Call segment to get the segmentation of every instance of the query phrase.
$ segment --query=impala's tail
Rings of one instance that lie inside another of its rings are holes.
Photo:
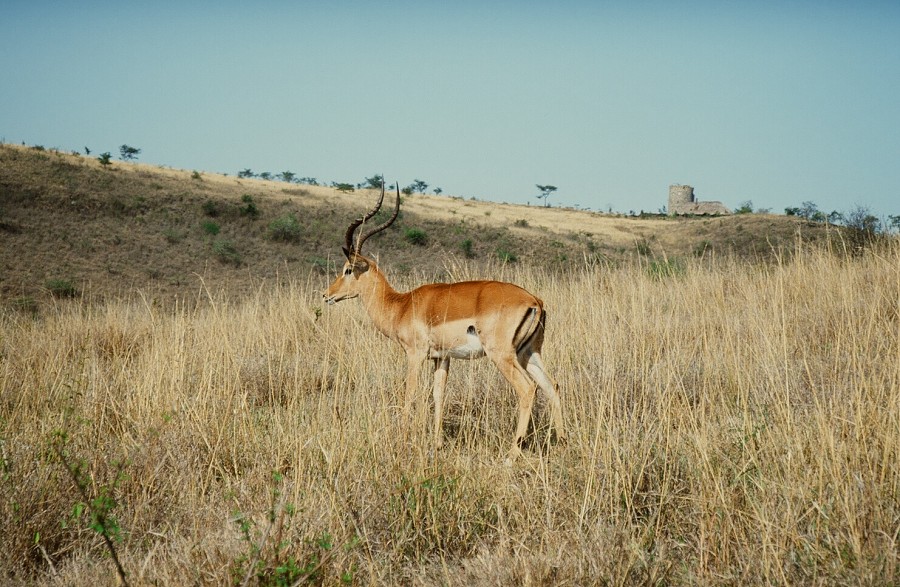
[[[527,310],[517,330],[513,340],[517,354],[521,354],[529,350],[539,352],[542,346],[545,329],[547,314],[540,303],[532,306]]]

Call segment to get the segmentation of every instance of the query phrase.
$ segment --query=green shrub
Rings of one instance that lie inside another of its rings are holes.
[[[205,221],[201,225],[205,233],[213,236],[217,235],[220,231],[220,226],[216,222],[210,221]]]
[[[59,298],[73,298],[77,296],[78,292],[74,285],[70,281],[63,279],[51,279],[46,283],[46,287],[53,296]]]
[[[168,228],[163,231],[163,235],[168,243],[175,244],[183,240],[184,236],[181,232],[176,229],[172,228]]]
[[[292,214],[286,214],[272,221],[269,226],[269,235],[272,240],[291,242],[295,242],[299,240],[303,231],[302,227],[296,217]]]
[[[471,259],[475,257],[474,246],[472,239],[465,239],[460,243],[460,247],[465,257]]]
[[[260,213],[251,195],[249,194],[244,194],[241,198],[242,203],[244,204],[240,209],[240,213],[242,216],[246,216],[252,219],[256,219]]]
[[[501,262],[508,263],[517,262],[517,256],[513,253],[503,248],[499,248],[497,251],[497,255]]]
[[[203,211],[207,216],[211,217],[215,217],[219,216],[220,212],[218,205],[213,200],[208,200],[203,203],[202,207]]]
[[[405,239],[410,243],[414,245],[423,246],[427,243],[427,237],[426,233],[422,230],[417,228],[408,228],[405,232]]]
[[[636,242],[636,249],[639,254],[643,256],[648,256],[652,254],[652,250],[649,242],[645,237]]]
[[[220,261],[227,264],[240,265],[242,259],[231,241],[222,239],[218,239],[213,242],[212,247],[214,253]]]
[[[708,251],[712,251],[712,243],[708,240],[704,240],[699,243],[693,248],[693,255],[697,257],[701,257]]]

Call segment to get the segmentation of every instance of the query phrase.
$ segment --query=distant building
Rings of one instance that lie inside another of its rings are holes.
[[[733,213],[719,201],[696,201],[694,193],[694,187],[687,185],[670,185],[669,190],[668,213],[671,215],[723,215]]]

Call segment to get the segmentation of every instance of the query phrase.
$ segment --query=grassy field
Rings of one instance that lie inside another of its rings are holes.
[[[40,308],[48,295],[62,284],[95,300],[113,299],[140,289],[152,301],[165,305],[197,295],[199,275],[211,289],[242,297],[258,289],[261,280],[277,283],[312,270],[330,274],[344,261],[339,249],[348,223],[375,204],[376,192],[368,189],[345,194],[332,188],[168,169],[144,164],[118,161],[103,167],[95,158],[30,147],[0,144],[0,302]],[[381,262],[396,274],[417,273],[447,278],[446,264],[463,261],[488,266],[502,259],[564,272],[576,271],[593,262],[629,263],[638,258],[679,258],[715,255],[733,255],[752,260],[767,259],[773,251],[790,253],[799,231],[807,242],[833,238],[837,229],[791,217],[768,214],[749,214],[712,218],[628,217],[568,209],[503,204],[469,198],[416,194],[404,198],[399,220],[374,246]],[[411,230],[424,237],[411,243]],[[660,205],[665,203],[665,186],[661,186]]]
[[[237,299],[209,291],[201,302],[161,307],[147,297],[96,304],[64,299],[38,317],[8,308],[0,316],[0,576],[5,584],[110,585],[116,583],[116,567],[102,536],[107,535],[131,584],[581,585],[586,584],[890,584],[900,579],[900,247],[893,245],[853,257],[805,249],[780,262],[753,264],[728,258],[590,265],[564,274],[526,266],[454,265],[447,270],[459,279],[486,276],[516,281],[544,299],[550,315],[543,358],[560,385],[569,438],[565,446],[545,443],[549,413],[538,404],[531,444],[512,468],[502,465],[514,423],[515,395],[489,361],[453,362],[448,389],[444,447],[436,453],[429,448],[430,382],[423,380],[414,433],[406,438],[397,431],[405,362],[399,347],[376,334],[356,301],[322,309],[320,294],[329,276],[262,282],[255,292]],[[393,283],[404,290],[419,281],[407,274]]]

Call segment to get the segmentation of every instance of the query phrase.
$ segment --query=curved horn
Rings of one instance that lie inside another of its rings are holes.
[[[400,205],[400,198],[399,181],[397,184],[397,196],[394,211],[391,217],[384,223],[363,234],[360,238],[357,245],[356,252],[360,251],[364,242],[370,237],[388,228],[396,219],[398,217]]]
[[[382,205],[385,193],[384,181],[382,181],[382,191],[377,203],[368,213],[352,222],[347,229],[345,237],[345,247],[348,252],[358,252],[361,247],[361,240],[358,245],[354,245],[353,240],[354,233],[359,226],[373,217],[379,210]]]

